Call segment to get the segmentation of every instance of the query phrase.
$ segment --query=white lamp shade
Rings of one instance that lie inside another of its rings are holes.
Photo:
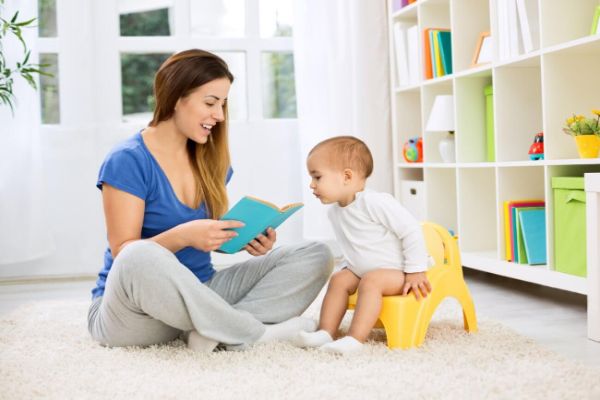
[[[427,122],[426,131],[436,132],[437,131],[455,131],[454,118],[454,106],[453,95],[438,95],[436,97]]]

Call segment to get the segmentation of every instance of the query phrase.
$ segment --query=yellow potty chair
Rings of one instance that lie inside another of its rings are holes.
[[[463,311],[464,329],[469,332],[477,332],[477,323],[473,301],[463,277],[460,255],[456,239],[451,236],[447,230],[436,224],[429,222],[422,223],[427,250],[433,258],[435,263],[426,273],[433,289],[426,298],[419,301],[411,294],[404,296],[384,296],[378,322],[375,327],[384,327],[387,338],[387,344],[390,349],[399,348],[404,349],[422,345],[431,319],[438,305],[447,297],[455,297],[459,302]],[[357,301],[357,292],[349,297],[348,309],[354,309]]]

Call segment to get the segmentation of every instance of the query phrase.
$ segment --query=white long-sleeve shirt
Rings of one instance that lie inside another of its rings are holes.
[[[409,273],[426,271],[428,266],[428,258],[421,226],[412,214],[407,210],[391,195],[387,193],[381,193],[370,190],[365,190],[357,193],[354,201],[345,207],[341,207],[336,203],[328,210],[328,216],[332,224],[335,235],[344,257],[344,262],[349,269],[361,278],[368,271],[381,268],[396,269]]]

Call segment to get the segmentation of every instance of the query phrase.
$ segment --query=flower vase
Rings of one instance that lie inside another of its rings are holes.
[[[595,135],[578,135],[574,137],[576,142],[577,148],[580,158],[597,158],[600,150],[600,138]]]

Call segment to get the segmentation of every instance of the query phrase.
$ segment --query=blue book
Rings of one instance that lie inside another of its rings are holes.
[[[513,262],[518,263],[524,264],[529,262],[526,257],[524,245],[522,241],[521,233],[520,220],[518,213],[519,212],[526,209],[532,209],[532,207],[511,207],[512,229],[512,238],[514,247]],[[543,209],[543,207],[537,207],[537,209]]]
[[[269,202],[254,197],[246,196],[236,203],[220,220],[234,220],[243,222],[245,226],[241,228],[233,228],[239,235],[224,243],[217,251],[219,252],[231,254],[239,251],[260,234],[265,232],[269,227],[276,228],[299,209],[303,207],[303,203],[293,203],[280,208]]]
[[[451,31],[439,31],[439,41],[440,53],[443,69],[445,74],[453,74],[452,63],[451,35]]]
[[[522,231],[524,246],[529,265],[542,264],[546,264],[546,230],[545,209],[524,209],[519,212],[520,223],[520,227]]]

